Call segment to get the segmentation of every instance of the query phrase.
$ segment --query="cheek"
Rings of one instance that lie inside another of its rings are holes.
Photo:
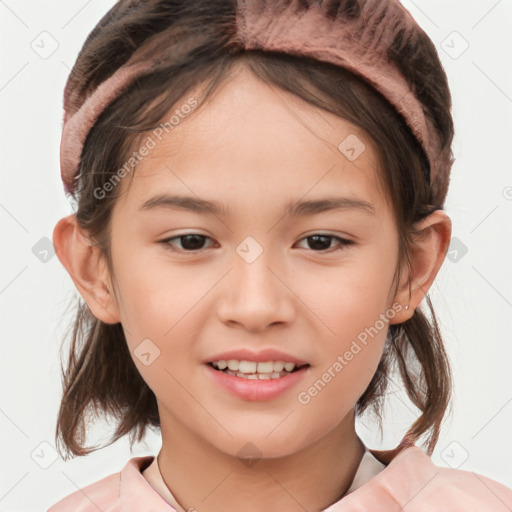
[[[358,258],[350,261],[346,260],[343,266],[329,268],[322,277],[317,274],[314,279],[306,274],[301,283],[302,290],[298,294],[304,293],[308,298],[304,301],[320,320],[322,350],[318,350],[318,363],[311,378],[301,390],[303,394],[297,397],[300,404],[310,408],[309,414],[322,415],[325,425],[335,421],[353,406],[365,390],[372,379],[381,357],[389,326],[389,321],[394,315],[394,310],[388,309],[389,292],[395,269],[395,254],[391,245],[386,256],[381,257],[378,251],[369,250],[365,252],[361,251]]]
[[[329,306],[323,313],[325,322],[335,333],[327,333],[322,340],[322,351],[309,379],[303,385],[297,395],[298,408],[303,408],[304,415],[311,420],[312,436],[329,430],[335,425],[352,409],[371,381],[381,358],[389,326],[389,320],[386,316],[385,302],[386,294],[382,294],[379,301],[374,297],[368,297],[365,293],[355,294],[340,294],[336,307]]]
[[[162,338],[169,333],[190,308],[201,290],[192,285],[187,278],[189,274],[165,258],[165,254],[151,246],[137,251],[125,252],[125,256],[120,256],[115,264],[117,280],[121,291],[120,309],[121,315],[121,322],[127,331],[132,343],[136,343],[139,338]],[[120,248],[118,253],[123,254]]]
[[[204,296],[212,285],[198,276],[195,281],[190,279],[190,274],[170,265],[165,259],[153,258],[145,263],[143,253],[139,256],[134,253],[119,264],[118,280],[122,295],[121,306],[121,320],[130,353],[139,372],[150,388],[157,394],[171,392],[176,396],[181,396],[182,390],[173,377],[183,381],[190,361],[197,358],[194,341],[200,338],[202,323],[197,316],[200,311],[199,299]],[[133,270],[136,261],[138,271]]]
[[[314,312],[323,325],[326,342],[332,341],[334,346],[338,340],[337,348],[341,348],[345,343],[375,323],[389,306],[389,295],[395,269],[394,249],[390,247],[388,251],[383,251],[383,257],[375,250],[360,251],[355,258],[345,260],[337,266],[326,267],[318,269],[313,273],[304,271],[299,282],[298,294],[309,310],[308,315]]]

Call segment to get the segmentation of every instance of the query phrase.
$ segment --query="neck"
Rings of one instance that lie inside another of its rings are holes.
[[[297,452],[283,457],[268,459],[262,458],[252,463],[243,462],[239,457],[226,454],[197,436],[174,418],[161,414],[162,426],[162,448],[159,454],[158,461],[163,480],[183,510],[200,510],[204,512],[215,512],[228,510],[243,510],[249,512],[258,512],[322,510],[341,499],[351,485],[365,449],[354,428],[354,409],[338,425],[324,436]]]

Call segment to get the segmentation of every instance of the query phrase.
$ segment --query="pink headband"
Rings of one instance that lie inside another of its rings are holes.
[[[329,20],[322,11],[325,7],[314,4],[302,12],[294,1],[290,2],[258,0],[238,0],[236,20],[237,35],[246,50],[259,49],[270,51],[278,51],[312,57],[347,69],[363,78],[386,98],[404,118],[407,124],[425,151],[430,164],[431,185],[434,196],[443,202],[447,191],[452,160],[449,146],[441,151],[438,135],[431,119],[425,115],[422,106],[400,71],[388,58],[387,51],[395,34],[405,23],[408,30],[421,30],[410,14],[398,1],[368,0],[362,7],[361,17]],[[103,110],[125,90],[135,78],[150,69],[154,63],[146,61],[133,64],[129,61],[109,78],[98,86],[76,111],[72,111],[70,106],[76,103],[69,78],[64,95],[65,115],[60,149],[61,175],[67,192],[72,192],[84,142],[90,130]]]

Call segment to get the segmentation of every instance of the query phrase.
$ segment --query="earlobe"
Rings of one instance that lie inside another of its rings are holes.
[[[410,318],[429,290],[443,263],[449,247],[451,236],[452,227],[450,219],[443,210],[437,210],[421,221],[416,226],[418,233],[415,237],[411,249],[411,266],[404,274],[395,296],[395,301],[402,305],[402,309],[390,323],[402,323]]]
[[[120,322],[120,317],[116,299],[113,292],[105,262],[99,247],[93,246],[77,225],[76,215],[72,214],[59,220],[53,231],[53,243],[57,256],[68,272],[75,285],[95,317],[105,323],[112,324]]]

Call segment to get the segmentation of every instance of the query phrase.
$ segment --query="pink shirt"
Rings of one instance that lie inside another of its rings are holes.
[[[374,457],[374,455],[366,448],[362,457],[351,484],[346,494],[352,492],[383,470],[386,466]],[[149,483],[164,499],[168,503],[178,512],[188,512],[181,507],[165,483],[160,472],[156,456],[149,466],[142,471],[143,476]]]
[[[375,475],[360,485],[355,485],[355,490],[327,508],[323,512],[363,512],[367,511],[394,512],[512,512],[512,490],[500,483],[474,472],[436,466],[420,447],[412,446],[404,449],[388,462],[383,451],[369,450],[374,457],[386,465],[382,470],[374,466]],[[51,507],[48,512],[177,512],[151,485],[141,473],[155,460],[153,456],[131,458],[120,472],[108,476],[67,496]],[[360,476],[360,483],[365,480],[360,471],[355,473]]]

